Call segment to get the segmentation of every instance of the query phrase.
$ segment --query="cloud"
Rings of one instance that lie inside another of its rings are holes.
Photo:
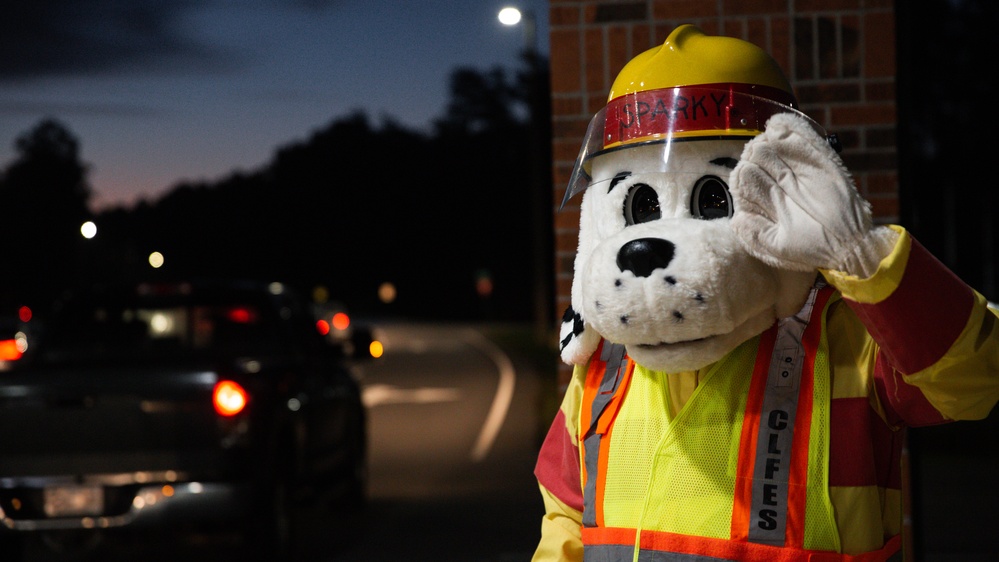
[[[28,116],[45,115],[106,116],[148,117],[157,115],[161,111],[150,106],[122,103],[64,103],[48,101],[43,102],[27,101],[0,101],[0,115],[24,115]]]
[[[6,81],[72,74],[90,74],[134,69],[149,65],[156,66],[214,60],[212,50],[184,34],[183,17],[198,3],[187,0],[64,0],[59,2],[39,1],[7,2],[0,13],[0,70],[0,80]]]

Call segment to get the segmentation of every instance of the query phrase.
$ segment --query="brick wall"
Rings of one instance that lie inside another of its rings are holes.
[[[843,160],[852,173],[860,192],[871,202],[877,222],[900,222],[896,135],[896,38],[893,0],[549,0],[554,203],[561,203],[572,167],[590,118],[604,105],[611,83],[626,62],[645,50],[662,44],[672,29],[683,23],[693,23],[709,34],[729,35],[751,41],[769,52],[783,68],[794,89],[802,110],[841,138]],[[577,196],[561,211],[554,210],[556,317],[569,305],[581,196]],[[908,469],[902,475],[906,492],[906,562],[913,553]],[[563,364],[558,373],[559,389],[564,387],[572,371]]]
[[[663,43],[671,30],[683,23],[696,24],[709,34],[729,35],[751,41],[769,52],[785,70],[803,110],[839,137],[843,145],[842,157],[853,174],[860,191],[871,203],[878,222],[898,222],[899,209],[896,168],[895,33],[892,0],[585,0],[549,0],[552,99],[554,204],[560,203],[589,119],[605,104],[610,85],[625,63],[640,52]],[[569,305],[574,253],[576,249],[580,196],[554,215],[555,240],[556,318]],[[563,367],[559,381],[566,382],[569,370]]]

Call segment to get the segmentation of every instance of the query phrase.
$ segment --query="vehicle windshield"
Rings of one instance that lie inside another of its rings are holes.
[[[249,357],[279,353],[287,342],[275,313],[267,303],[235,300],[196,300],[189,298],[171,297],[165,298],[106,299],[81,299],[70,301],[46,323],[44,336],[39,340],[35,360],[45,363],[92,361],[116,362],[121,361],[165,362],[195,358],[226,358]]]

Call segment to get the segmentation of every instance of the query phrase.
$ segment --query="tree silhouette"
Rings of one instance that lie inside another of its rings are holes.
[[[4,305],[9,306],[11,301],[33,303],[75,283],[80,271],[77,251],[82,241],[79,228],[89,215],[88,206],[90,188],[86,181],[86,166],[80,161],[79,142],[65,126],[53,119],[45,119],[34,128],[16,139],[15,148],[18,155],[6,170],[0,183],[0,199],[3,203],[0,213],[0,239],[5,241],[8,271],[4,278]]]
[[[445,110],[445,115],[435,121],[438,134],[472,134],[478,132],[508,129],[518,124],[515,115],[518,101],[525,101],[518,98],[516,86],[508,82],[505,71],[501,68],[495,68],[485,74],[471,68],[459,68],[452,73],[450,80],[451,99]]]
[[[409,130],[388,118],[376,125],[362,112],[344,116],[311,133],[305,140],[278,147],[271,161],[255,171],[234,173],[218,181],[176,184],[156,201],[144,201],[131,208],[107,208],[95,217],[100,232],[95,240],[84,241],[79,234],[89,193],[75,138],[62,126],[48,120],[18,139],[19,159],[12,165],[0,187],[8,201],[5,240],[27,231],[33,245],[9,290],[20,297],[31,288],[40,299],[75,283],[202,277],[234,277],[286,282],[307,293],[320,284],[355,312],[435,318],[477,318],[490,309],[494,318],[510,320],[530,318],[536,266],[532,256],[538,234],[531,216],[537,189],[537,163],[549,163],[548,141],[534,138],[549,129],[547,98],[543,107],[529,109],[534,84],[547,84],[547,64],[537,64],[511,77],[502,70],[456,69],[451,80],[451,102],[431,135]],[[399,296],[389,309],[377,299],[377,287],[385,281],[396,285]],[[496,289],[486,298],[476,292],[476,281],[485,271]],[[162,252],[167,260],[161,269],[151,270],[145,258],[153,251]],[[543,190],[550,191],[550,181],[542,181]]]

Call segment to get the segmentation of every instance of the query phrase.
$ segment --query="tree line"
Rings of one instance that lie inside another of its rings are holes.
[[[550,224],[541,229],[530,219],[539,189],[550,194],[550,124],[547,60],[526,54],[522,71],[456,69],[450,79],[451,98],[444,115],[433,122],[432,134],[410,130],[387,118],[375,125],[364,112],[338,117],[303,140],[277,148],[269,163],[251,172],[233,172],[217,181],[178,183],[156,200],[94,212],[88,206],[91,193],[86,164],[80,161],[80,140],[60,121],[49,117],[16,138],[16,158],[0,172],[0,234],[7,243],[7,273],[0,282],[0,316],[23,304],[42,308],[58,293],[83,285],[167,279],[236,278],[282,281],[308,293],[320,286],[352,310],[365,314],[464,319],[524,320],[532,316],[532,290],[538,279],[551,279],[550,272],[538,272],[531,256],[538,236],[551,237]],[[80,236],[80,225],[88,219],[98,224],[98,235],[90,241]],[[389,303],[379,298],[378,287],[391,282],[397,297]],[[162,269],[151,268],[146,258],[154,250],[166,257]]]

